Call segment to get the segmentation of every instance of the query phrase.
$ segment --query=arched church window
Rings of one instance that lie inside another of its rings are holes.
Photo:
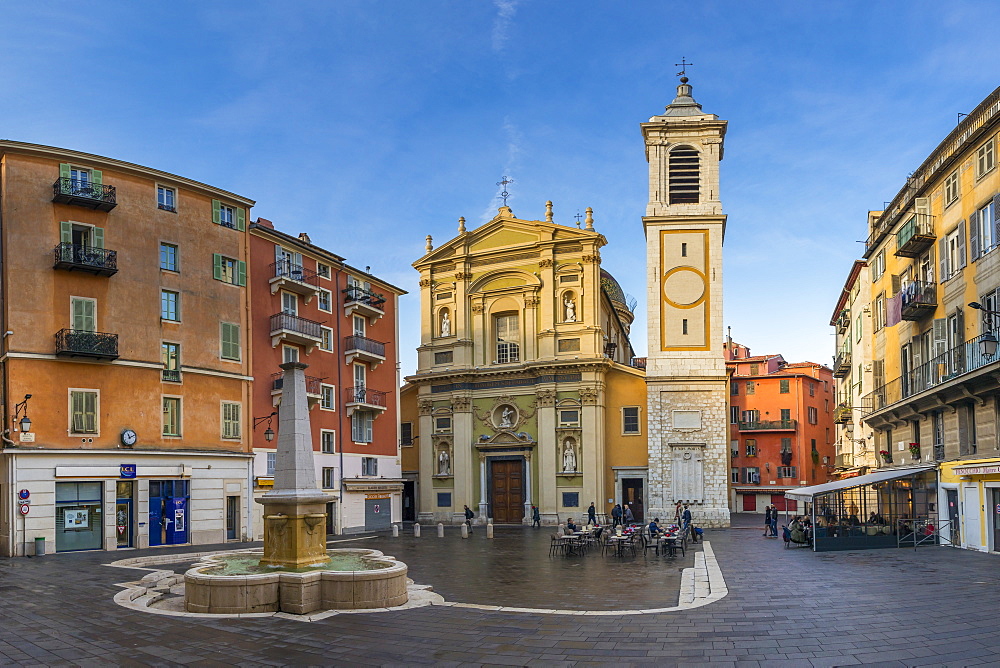
[[[700,194],[700,159],[698,151],[690,146],[676,146],[669,151],[669,204],[686,203],[698,203]]]

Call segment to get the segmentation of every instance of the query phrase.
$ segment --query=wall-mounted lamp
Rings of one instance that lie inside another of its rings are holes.
[[[267,421],[267,426],[264,432],[265,440],[269,442],[273,441],[275,433],[271,426],[273,417],[277,415],[277,411],[273,411],[271,414],[261,417],[253,419],[253,430],[255,430],[262,422]]]
[[[14,422],[18,423],[20,431],[26,433],[30,432],[30,430],[32,423],[27,414],[27,406],[28,400],[33,396],[30,394],[26,394],[23,401],[19,402],[15,406]],[[20,416],[23,410],[23,417]]]
[[[993,358],[997,352],[998,340],[992,331],[987,331],[980,339],[979,344],[980,352],[983,357]],[[1000,312],[986,308],[977,302],[971,302],[967,305],[971,308],[982,311],[990,316],[992,324],[995,328],[995,319],[1000,316]]]

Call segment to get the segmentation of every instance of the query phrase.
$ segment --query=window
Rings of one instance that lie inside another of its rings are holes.
[[[755,395],[755,381],[746,381],[746,395]]]
[[[320,408],[323,410],[327,410],[334,411],[336,406],[335,401],[335,390],[334,386],[328,385],[321,385],[321,395]]]
[[[366,331],[367,321],[365,317],[361,316],[355,315],[352,320],[353,324],[353,332],[355,336],[359,336],[363,337],[366,335]]]
[[[815,396],[815,383],[810,382],[809,385],[809,396]]]
[[[737,381],[731,381],[730,384],[731,395],[735,396],[739,395],[739,386]]]
[[[873,257],[871,267],[871,272],[872,282],[877,280],[885,273],[885,252],[884,249],[880,251]]]
[[[333,351],[333,329],[326,327],[321,327],[321,341],[319,346],[321,350],[331,352]]]
[[[862,316],[863,315],[859,314],[856,319],[854,328],[855,334],[855,338],[856,342],[860,343],[862,339],[863,332],[862,323]]]
[[[283,363],[298,362],[300,352],[298,347],[285,345],[282,348],[282,353]]]
[[[734,484],[740,484],[740,472],[739,468],[733,467],[735,468],[731,468],[731,482]]]
[[[288,292],[281,292],[282,314],[297,316],[298,314],[298,300],[296,294]]]
[[[241,286],[246,286],[246,263],[222,255],[214,252],[213,257],[213,277],[217,280],[234,285]]]
[[[578,426],[580,419],[579,410],[571,409],[573,410],[559,410],[559,424],[562,426]]]
[[[755,409],[751,409],[749,410],[744,410],[742,413],[742,422],[751,423],[755,423],[759,422],[760,418],[759,414],[759,410]]]
[[[212,200],[213,212],[213,222],[224,227],[235,229],[241,231],[245,231],[245,210],[241,207],[235,207],[224,204],[218,200]]]
[[[977,150],[976,175],[978,179],[988,172],[992,170],[995,165],[995,139],[991,138]]]
[[[880,293],[875,300],[874,329],[877,331],[884,327],[886,322],[886,315],[884,294]]]
[[[178,271],[178,248],[176,245],[167,243],[160,243],[160,268],[164,270],[173,271]]]
[[[494,320],[497,344],[497,363],[510,363],[519,361],[519,343],[520,336],[518,314],[504,314],[496,316]]]
[[[71,418],[70,432],[74,434],[97,434],[99,430],[98,419],[98,392],[87,390],[70,390]]]
[[[792,466],[778,466],[777,469],[777,478],[796,478],[796,467]]]
[[[335,453],[335,432],[331,430],[321,430],[320,434],[321,446],[321,452],[323,453],[330,454]]]
[[[332,308],[332,293],[328,290],[320,289],[318,295],[318,307],[320,311],[331,312]]]
[[[233,402],[222,402],[222,439],[239,439],[241,436],[241,404]]]
[[[731,454],[731,458],[736,459],[739,455],[739,440],[733,440],[730,442]]]
[[[157,186],[157,203],[159,209],[172,212],[176,212],[175,203],[176,191],[172,188],[161,186]]]
[[[998,241],[995,231],[996,222],[995,217],[995,200],[991,200],[971,215],[969,223],[971,254],[971,259],[974,261],[991,250],[997,245]]]
[[[743,469],[744,473],[744,478],[743,482],[746,484],[760,484],[760,473],[758,467],[747,467]]]
[[[814,407],[807,407],[808,422],[811,424],[818,424],[818,410]]]
[[[944,185],[944,202],[946,207],[958,199],[959,193],[959,174],[957,169],[946,177]]]
[[[400,424],[400,445],[405,446],[413,446],[412,423],[408,422],[404,422]]]
[[[434,427],[435,433],[447,433],[451,432],[452,426],[452,421],[450,417],[437,417],[434,421]]]
[[[71,299],[71,327],[74,332],[96,332],[96,299],[73,297]]]
[[[791,443],[792,439],[789,437],[781,437],[780,453],[791,453]]]
[[[572,508],[579,507],[579,492],[562,492],[562,506],[566,508]]]
[[[780,409],[780,420],[784,423],[790,422],[790,415],[791,409]]]
[[[976,433],[975,404],[965,404],[958,407],[958,435],[959,455],[974,455],[977,451]]]
[[[335,473],[336,469],[333,467],[322,467],[322,489],[336,489],[336,480]]]
[[[266,455],[266,476],[274,476],[275,472],[276,464],[276,452],[267,452]]]
[[[622,414],[623,424],[622,431],[623,434],[640,434],[639,412],[640,408],[636,406],[634,407],[622,407]]]
[[[331,268],[329,265],[322,263],[317,263],[317,275],[323,278],[329,279],[331,276]]]
[[[698,204],[700,193],[700,175],[699,152],[690,146],[678,146],[671,149],[668,157],[669,177],[669,204],[692,203]]]
[[[941,280],[945,281],[958,274],[960,270],[966,266],[965,231],[964,221],[962,221],[957,228],[948,233],[945,239],[939,242],[941,246]]]
[[[240,329],[240,325],[231,323],[222,322],[220,325],[220,346],[221,350],[220,355],[222,359],[237,361],[241,360]]]
[[[161,319],[171,321],[179,321],[179,293],[167,290],[161,290]]]
[[[932,413],[932,422],[934,445],[933,443],[934,453],[934,459],[939,460],[944,459],[944,414],[940,411],[936,411]]]
[[[374,457],[362,457],[362,475],[367,476],[378,476],[378,460]]]
[[[730,406],[730,424],[737,424],[739,421],[739,406]]]
[[[745,444],[745,451],[747,457],[753,457],[757,456],[758,452],[757,448],[756,439],[746,439]]]
[[[786,394],[790,393],[790,389],[789,384],[790,383],[789,379],[779,379],[779,394]]]
[[[751,364],[750,365],[750,375],[758,375],[759,371],[759,364],[757,363],[753,363]]]
[[[163,397],[162,407],[163,417],[163,428],[162,432],[164,436],[180,436],[181,432],[181,399],[177,397]]]
[[[370,443],[372,440],[372,433],[373,417],[371,412],[356,410],[351,414],[352,440],[356,443]]]
[[[162,376],[162,380],[180,382],[180,366],[179,361],[180,345],[176,343],[161,342],[161,355],[163,367]]]

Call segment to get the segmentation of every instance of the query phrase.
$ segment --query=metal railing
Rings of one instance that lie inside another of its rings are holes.
[[[937,284],[933,282],[917,281],[912,281],[903,285],[900,291],[901,299],[901,307],[902,317],[906,319],[907,311],[914,313],[920,312],[925,309],[934,309],[937,305],[936,290]]]
[[[112,272],[117,272],[117,252],[113,250],[63,242],[54,247],[54,257],[56,265],[72,265]]]
[[[309,376],[305,376],[306,394],[319,395],[322,393],[322,378]],[[275,373],[271,375],[272,391],[281,391],[283,388],[283,373]]]
[[[844,349],[839,352],[834,361],[834,377],[844,377],[851,371],[851,349]]]
[[[170,382],[181,382],[181,373],[179,369],[163,369],[161,372],[162,380]]]
[[[272,333],[282,330],[286,330],[316,339],[321,339],[322,335],[321,328],[321,323],[294,315],[285,313],[278,313],[271,316],[270,324]]]
[[[646,369],[647,359],[646,357],[633,357],[630,362],[630,366],[634,368],[644,370]]]
[[[853,453],[843,453],[835,456],[835,466],[841,468],[849,468],[854,466],[854,457]]]
[[[76,198],[90,200],[112,206],[116,205],[116,190],[114,186],[99,184],[77,179],[62,177],[56,180],[53,185],[53,198],[62,201],[70,201]]]
[[[286,278],[296,281],[314,285],[319,281],[316,272],[305,268],[301,265],[288,261],[278,261],[270,265],[273,278]]]
[[[359,403],[373,406],[386,407],[386,392],[373,390],[363,386],[345,388],[344,394],[346,403]]]
[[[386,300],[384,296],[371,290],[358,285],[351,285],[341,291],[345,296],[344,300],[345,304],[355,302],[359,302],[380,309]]]
[[[344,338],[344,351],[358,350],[382,357],[385,357],[385,343],[376,341],[359,335],[349,335]]]
[[[792,420],[751,421],[740,421],[738,427],[740,431],[755,431],[778,430],[792,430],[796,429],[797,421],[792,419]]]
[[[861,399],[862,416],[868,416],[912,396],[998,361],[998,355],[990,356],[984,355],[980,349],[980,342],[986,334],[982,334],[939,355],[925,363],[881,386]]]
[[[933,218],[930,214],[914,213],[901,227],[896,234],[896,247],[895,255],[902,257],[915,257],[932,244],[935,238],[933,226]]]
[[[118,335],[116,334],[77,330],[65,328],[55,334],[55,354],[62,354],[106,358],[118,358]]]

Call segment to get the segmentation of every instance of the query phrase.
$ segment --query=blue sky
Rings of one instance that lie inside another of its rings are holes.
[[[862,252],[867,211],[893,198],[905,179],[955,125],[957,112],[969,112],[1000,83],[1000,55],[986,26],[1000,25],[1000,4],[965,2],[631,2],[451,1],[411,2],[263,2],[5,3],[0,9],[0,78],[3,82],[0,137],[86,151],[144,164],[223,187],[258,200],[253,215],[267,217],[288,233],[308,232],[314,241],[412,292],[402,299],[401,345],[404,374],[414,371],[419,309],[413,261],[423,254],[425,234],[441,243],[454,235],[459,215],[475,227],[495,214],[499,178],[512,177],[510,206],[520,218],[543,218],[545,200],[554,200],[557,223],[573,224],[573,214],[593,206],[596,228],[608,237],[602,263],[632,295],[642,296],[646,168],[639,125],[672,100],[681,56],[694,63],[688,70],[698,102],[730,123],[722,169],[722,200],[729,219],[725,251],[725,325],[756,353],[781,353],[790,361],[829,362],[834,349],[829,317],[852,261]],[[638,355],[645,351],[645,303],[638,304],[634,343]]]

